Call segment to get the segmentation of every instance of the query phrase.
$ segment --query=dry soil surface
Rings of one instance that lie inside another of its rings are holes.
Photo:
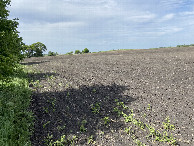
[[[187,48],[166,48],[151,50],[124,50],[99,53],[94,53],[75,55],[61,55],[53,57],[43,57],[26,59],[23,63],[30,68],[29,76],[31,83],[28,85],[33,89],[31,109],[34,113],[35,117],[34,131],[31,138],[32,144],[38,146],[43,145],[47,145],[61,139],[61,136],[65,135],[65,141],[61,142],[65,145],[93,145],[120,146],[144,144],[152,146],[157,145],[170,145],[170,142],[164,140],[170,139],[171,134],[176,140],[175,145],[190,146],[194,145],[194,47]],[[128,121],[122,112],[131,115],[132,119]],[[152,134],[149,126],[155,129]],[[170,125],[166,119],[168,116],[170,120]],[[165,131],[169,134],[164,137]],[[158,134],[160,141],[156,140]],[[117,110],[121,111],[119,115]],[[130,129],[127,132],[126,128]],[[129,108],[122,108],[127,106]]]

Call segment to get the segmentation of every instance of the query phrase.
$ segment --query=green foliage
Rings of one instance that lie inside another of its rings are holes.
[[[79,50],[75,50],[75,54],[81,54],[81,51]]]
[[[89,53],[89,49],[85,48],[86,49],[82,50],[82,53]]]
[[[0,145],[3,146],[12,146],[17,145],[15,146],[24,145],[31,145],[30,138],[31,131],[29,130],[31,129],[33,125],[32,124],[33,116],[31,112],[29,110],[31,90],[28,87],[28,83],[26,77],[26,73],[21,69],[17,69],[15,75],[15,77],[12,77],[9,82],[4,82],[0,81],[0,136]]]
[[[110,121],[109,117],[104,117],[103,120],[104,120],[104,124],[107,125]]]
[[[130,134],[130,129],[131,131],[132,126],[131,126],[127,128],[126,127],[124,131],[128,134]]]
[[[27,45],[24,46],[26,51],[25,52],[25,56],[28,57],[39,57],[43,56],[43,52],[47,50],[46,46],[42,43],[40,42],[36,42],[38,43],[33,43],[33,44],[29,46]]]
[[[22,53],[21,53],[23,50],[22,44],[23,46],[22,39],[18,34],[20,33],[17,30],[17,28],[19,24],[17,21],[19,19],[9,20],[8,21],[9,11],[7,10],[7,6],[10,5],[10,0],[1,0],[0,3],[0,80],[3,79],[7,78],[8,76],[13,74],[17,66],[17,64],[23,57]]]
[[[177,45],[177,47],[190,47],[194,46],[194,44],[187,45],[183,44],[185,45]]]
[[[87,141],[88,145],[91,144],[95,144],[96,143],[93,138],[93,135],[91,135],[88,139],[88,143]]]
[[[53,143],[52,140],[50,140],[51,142],[48,144],[46,145],[53,146],[58,146],[71,145],[75,145],[75,140],[76,142],[77,138],[76,136],[72,136],[71,138],[66,138],[66,136],[64,135],[62,135],[60,140],[57,140],[57,141]]]
[[[149,103],[147,109],[147,110],[151,110],[151,107]]]
[[[48,56],[54,56],[58,55],[57,51],[56,53],[51,51],[49,51],[48,54]]]
[[[96,114],[100,112],[100,103],[95,103],[97,104],[92,104],[91,107],[92,112]]]
[[[86,132],[86,130],[85,126],[87,122],[88,121],[84,120],[81,122],[80,131],[81,132]]]
[[[170,125],[170,120],[168,116],[166,119],[166,122],[163,122],[163,125],[164,129],[169,130],[174,130],[174,128],[175,126],[171,124]]]
[[[73,53],[73,51],[69,52],[67,52],[66,55],[72,55]]]

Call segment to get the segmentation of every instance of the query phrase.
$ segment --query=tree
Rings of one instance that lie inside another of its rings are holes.
[[[75,50],[75,54],[81,54],[81,51],[79,50]]]
[[[89,53],[89,49],[85,48],[85,49],[81,51],[84,53]]]
[[[31,57],[39,57],[43,56],[43,52],[47,50],[46,46],[42,43],[40,42],[36,42],[38,43],[32,43],[34,44],[27,46],[29,45],[25,45],[25,56],[30,58]]]
[[[47,50],[46,46],[42,43],[41,42],[38,42],[33,44],[29,47],[34,51],[34,52],[33,56],[36,57],[44,56],[43,55],[43,51],[46,51]]]
[[[17,28],[19,24],[17,21],[19,19],[9,20],[8,21],[9,11],[7,10],[7,6],[10,5],[10,0],[0,0],[0,79],[3,79],[14,73],[14,71],[17,65],[22,58],[23,60],[23,54],[20,52],[22,52],[24,48],[21,46],[25,45],[22,43],[22,39],[23,38],[19,37],[19,33],[17,30]]]

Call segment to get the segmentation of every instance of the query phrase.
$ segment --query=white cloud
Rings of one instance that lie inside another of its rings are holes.
[[[166,10],[171,9],[176,9],[182,7],[184,7],[187,3],[187,1],[185,0],[160,0],[160,2],[159,2],[162,8],[165,8]]]
[[[179,27],[173,26],[169,26],[171,27],[163,27],[157,28],[153,31],[147,32],[145,34],[153,36],[158,37],[165,35],[168,35],[166,34],[170,35],[174,33],[175,33],[179,32],[183,30],[184,29]]]
[[[160,22],[167,21],[173,19],[175,15],[171,13],[172,14],[168,14],[164,16],[160,19]]]
[[[156,15],[151,13],[146,13],[148,14],[143,14],[128,16],[127,19],[135,22],[146,22],[152,20],[156,17]]]
[[[194,11],[184,11],[186,12],[181,12],[180,15],[183,16],[194,15]]]

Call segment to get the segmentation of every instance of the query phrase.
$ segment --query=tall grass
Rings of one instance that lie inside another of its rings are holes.
[[[9,82],[1,81],[0,82],[0,145],[3,146],[24,146],[31,145],[30,141],[30,137],[33,119],[32,112],[29,111],[30,97],[31,93],[29,87],[28,88],[27,74],[21,66],[20,65],[14,75],[15,76],[10,77],[10,78]]]

